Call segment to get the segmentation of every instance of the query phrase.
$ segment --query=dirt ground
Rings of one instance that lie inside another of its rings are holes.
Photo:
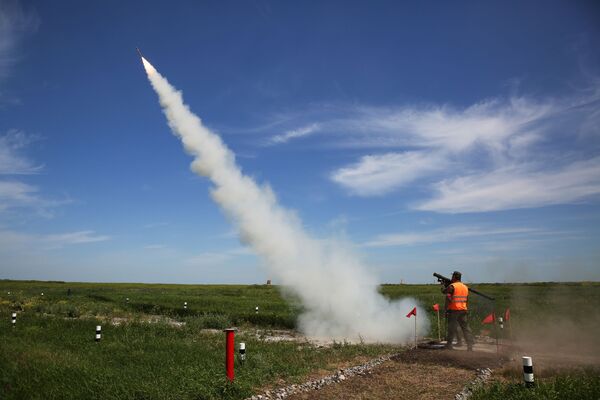
[[[377,367],[368,375],[351,377],[340,383],[327,386],[320,390],[292,395],[287,398],[292,400],[323,399],[454,399],[455,394],[459,393],[465,385],[475,378],[477,368],[497,368],[504,364],[504,360],[499,360],[497,354],[486,351],[477,351],[473,352],[440,350],[417,349],[404,352]]]
[[[403,352],[373,369],[369,374],[350,377],[342,382],[326,386],[322,389],[288,396],[289,400],[328,399],[432,399],[453,399],[466,385],[474,380],[477,375],[477,369],[489,368],[493,370],[492,381],[520,381],[522,377],[522,355],[530,355],[534,357],[535,372],[537,377],[553,376],[556,372],[567,369],[571,370],[591,366],[600,367],[600,359],[596,353],[580,354],[573,352],[563,352],[556,348],[551,352],[546,348],[538,349],[506,342],[497,349],[495,343],[477,343],[474,352],[467,352],[465,347],[452,350],[417,349]]]

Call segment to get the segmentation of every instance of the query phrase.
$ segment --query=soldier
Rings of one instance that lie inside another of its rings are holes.
[[[448,329],[446,349],[453,349],[453,340],[458,334],[458,326],[460,325],[468,347],[468,351],[472,351],[474,340],[467,320],[469,288],[461,282],[461,273],[455,270],[452,275],[451,283],[446,287],[442,287],[442,292],[446,294],[447,298],[447,311]]]
[[[447,343],[453,343],[449,341],[448,340],[448,336],[450,331],[449,328],[449,313],[448,313],[450,301],[450,296],[445,296],[444,313],[446,325],[446,335],[445,335]],[[456,334],[456,342],[455,346],[458,347],[462,347],[463,345],[463,340],[464,334],[459,330],[455,330]]]

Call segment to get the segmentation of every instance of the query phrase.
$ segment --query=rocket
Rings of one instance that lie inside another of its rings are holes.
[[[136,50],[141,59],[141,61],[146,72],[149,75],[157,72],[156,70],[145,58],[138,47],[136,47]]]

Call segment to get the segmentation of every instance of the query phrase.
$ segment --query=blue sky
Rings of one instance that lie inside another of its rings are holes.
[[[316,237],[336,236],[348,240],[381,282],[431,282],[431,273],[461,269],[467,281],[599,280],[600,274],[600,8],[596,2],[361,2],[213,1],[209,2],[31,1],[0,0],[0,277],[16,279],[206,283],[256,283],[269,278],[258,259],[240,243],[233,228],[209,196],[210,183],[189,171],[190,159],[169,129],[135,51],[136,46],[183,94],[191,109],[232,148],[243,171],[273,188],[282,205],[297,212],[309,232]]]

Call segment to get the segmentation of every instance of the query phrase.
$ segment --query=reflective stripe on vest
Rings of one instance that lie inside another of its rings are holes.
[[[468,288],[467,286],[460,282],[455,282],[450,285],[454,288],[454,291],[450,298],[450,302],[448,306],[448,310],[467,310]]]

